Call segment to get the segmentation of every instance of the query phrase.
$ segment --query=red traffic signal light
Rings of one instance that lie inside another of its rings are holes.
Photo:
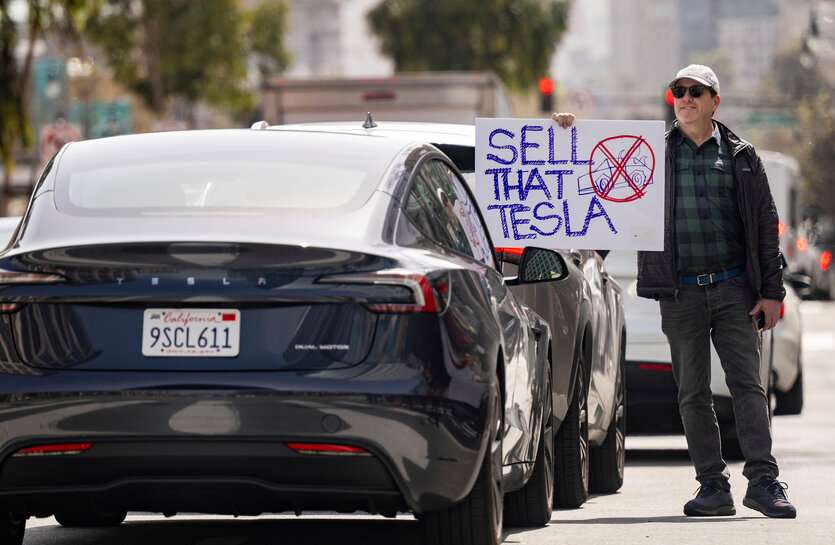
[[[550,77],[544,77],[539,80],[538,86],[541,93],[545,95],[549,95],[553,93],[554,89],[554,84]]]

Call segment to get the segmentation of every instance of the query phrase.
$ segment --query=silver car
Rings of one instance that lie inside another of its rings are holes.
[[[559,282],[511,286],[513,293],[549,322],[554,340],[551,352],[555,433],[555,505],[562,507],[578,507],[586,501],[589,491],[614,492],[623,484],[625,457],[625,413],[626,383],[623,363],[626,338],[625,316],[620,286],[607,272],[601,254],[591,250],[550,250],[552,257],[543,261],[567,264],[568,276]],[[475,184],[474,163],[475,129],[473,125],[433,123],[374,122],[369,115],[364,124],[344,122],[271,126],[269,130],[283,130],[344,133],[427,142],[437,147],[452,160],[472,188]],[[504,262],[503,272],[510,277],[516,275],[521,249],[498,252]]]

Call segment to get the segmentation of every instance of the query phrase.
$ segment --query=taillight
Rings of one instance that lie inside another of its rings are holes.
[[[496,247],[495,250],[498,253],[516,255],[521,255],[525,248],[518,248],[500,247]]]
[[[25,306],[25,303],[0,303],[0,314],[10,314],[16,312]]]
[[[638,364],[638,369],[653,371],[672,371],[672,364],[654,363],[642,363]]]
[[[412,290],[415,295],[415,304],[401,304],[397,303],[371,304],[367,305],[369,309],[380,312],[438,312],[438,306],[429,281],[423,275],[405,275],[401,276],[387,277],[383,280],[375,283],[394,285],[406,285]]]
[[[50,284],[61,283],[66,280],[60,275],[46,273],[11,271],[0,269],[0,286],[4,285],[29,284]]]
[[[67,443],[65,444],[55,444],[34,446],[22,449],[12,455],[16,457],[31,456],[67,455],[73,455],[80,454],[92,447],[93,443]]]
[[[823,251],[820,256],[819,263],[820,267],[823,272],[827,271],[831,263],[831,253],[828,251]]]
[[[432,282],[425,275],[411,273],[399,270],[385,270],[366,274],[337,275],[320,278],[319,282],[330,283],[363,284],[387,286],[399,286],[407,288],[412,292],[411,301],[371,302],[367,303],[366,307],[376,312],[443,312],[448,304],[449,294],[449,282],[439,280]]]
[[[778,237],[782,237],[785,233],[786,229],[786,226],[784,222],[780,221],[778,223]]]
[[[347,445],[335,444],[309,443],[303,443],[287,442],[286,446],[298,453],[303,454],[343,455],[352,455],[369,456],[370,454],[364,449]]]
[[[785,311],[785,303],[783,302],[781,302],[780,310],[779,315],[779,319],[781,319],[784,317]]]
[[[796,242],[796,246],[799,251],[806,251],[807,247],[808,247],[808,240],[802,237],[799,237]]]

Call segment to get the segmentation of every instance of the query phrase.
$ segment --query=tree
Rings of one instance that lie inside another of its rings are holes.
[[[805,182],[804,189],[807,203],[814,203],[830,217],[835,219],[835,192],[833,192],[833,172],[835,172],[835,154],[833,154],[833,142],[835,142],[835,108],[833,108],[833,94],[822,89],[817,96],[803,101],[798,108],[800,124],[803,128],[805,144],[800,151],[798,158],[801,162],[803,178]]]
[[[260,57],[258,65],[262,76],[281,72],[290,65],[290,56],[280,37],[284,36],[288,22],[288,8],[285,2],[271,2],[262,2],[245,14],[245,36],[247,37],[248,49],[255,53]]]
[[[18,24],[10,17],[11,0],[0,0],[0,157],[5,167],[0,206],[0,213],[4,215],[9,198],[11,187],[10,177],[13,166],[15,147],[21,145],[28,149],[34,142],[34,136],[29,123],[28,91],[34,53],[34,44],[49,29],[71,37],[76,35],[73,19],[74,14],[78,12],[84,0],[27,0],[25,25],[29,44],[20,63],[15,56],[15,50],[18,44]]]
[[[494,70],[509,88],[528,89],[534,87],[539,79],[547,74],[550,61],[561,36],[566,28],[570,0],[405,0],[383,0],[367,16],[373,32],[380,38],[382,51],[392,58],[398,71],[443,70]]]
[[[286,8],[283,0],[267,0],[255,8],[255,17],[247,18],[236,0],[214,0],[197,4],[191,0],[98,0],[84,22],[84,34],[106,51],[116,79],[142,96],[157,113],[163,112],[170,97],[181,97],[192,103],[204,99],[237,115],[242,115],[252,107],[252,98],[245,86],[247,54],[254,50],[271,57],[279,71],[287,65],[287,57],[283,45],[283,35],[286,24]],[[270,33],[271,40],[263,38],[266,31]]]
[[[33,139],[28,124],[24,99],[25,79],[21,74],[14,53],[17,42],[17,32],[16,25],[9,15],[7,0],[0,0],[0,154],[5,165],[7,174],[12,167],[14,149],[19,142],[28,147],[32,144]]]
[[[777,150],[795,157],[800,163],[803,186],[803,200],[807,203],[813,203],[828,216],[835,217],[835,194],[832,190],[832,174],[835,170],[835,156],[832,152],[832,143],[835,139],[835,92],[816,60],[801,45],[784,51],[775,58],[773,69],[763,84],[762,94],[774,93],[782,97],[782,102],[788,106],[797,121],[796,125],[786,128],[770,127],[762,137],[761,147]]]

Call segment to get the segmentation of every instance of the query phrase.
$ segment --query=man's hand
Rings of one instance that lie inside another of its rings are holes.
[[[762,311],[764,315],[764,326],[763,330],[769,330],[776,326],[779,319],[779,317],[781,302],[776,300],[763,298],[759,300],[753,309],[748,313],[751,317]]]
[[[575,119],[575,115],[571,113],[553,113],[551,119],[556,122],[561,128],[566,129],[572,126]]]

